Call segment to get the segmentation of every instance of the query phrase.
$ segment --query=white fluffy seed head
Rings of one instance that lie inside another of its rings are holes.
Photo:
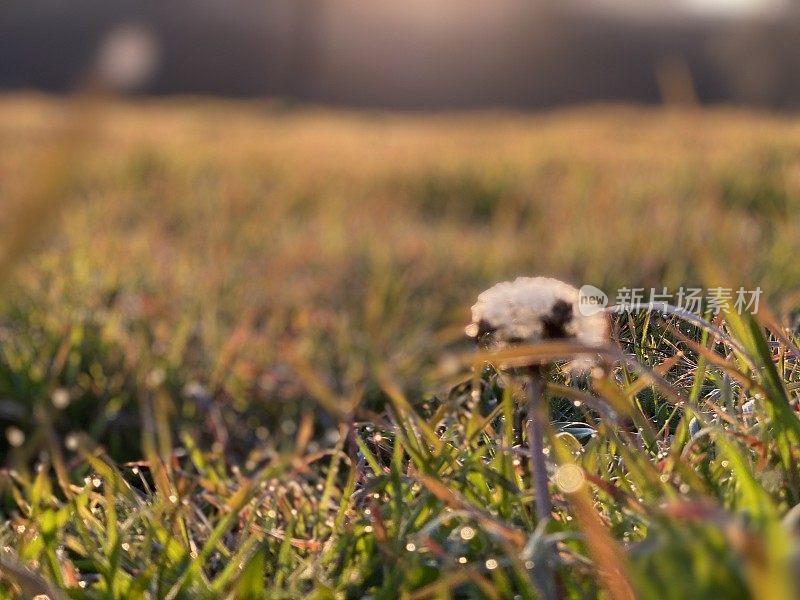
[[[571,339],[583,344],[597,346],[604,344],[608,337],[608,322],[605,314],[584,315],[578,310],[579,290],[557,279],[542,277],[520,277],[513,281],[501,282],[481,293],[472,309],[472,322],[464,331],[481,345],[497,348],[554,339]]]

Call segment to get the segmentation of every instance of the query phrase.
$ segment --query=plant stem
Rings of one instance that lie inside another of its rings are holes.
[[[544,451],[543,419],[548,418],[542,402],[542,393],[544,385],[543,378],[540,370],[531,368],[528,373],[527,399],[528,409],[528,421],[527,425],[530,460],[530,466],[538,519],[550,519],[552,506],[548,488],[548,479]]]

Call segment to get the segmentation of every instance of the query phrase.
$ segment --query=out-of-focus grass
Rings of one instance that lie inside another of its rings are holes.
[[[780,316],[797,307],[800,195],[800,128],[789,118],[730,111],[671,112],[611,107],[544,114],[384,115],[182,100],[105,105],[92,148],[82,152],[73,180],[52,199],[62,209],[41,248],[19,260],[0,297],[0,425],[7,435],[0,510],[10,522],[0,533],[6,595],[66,589],[71,597],[325,597],[538,596],[554,572],[560,593],[577,598],[634,589],[640,598],[785,597],[797,559],[798,432],[794,338],[777,325],[768,341],[750,320],[727,322],[728,345],[672,320],[621,317],[615,331],[623,350],[666,378],[660,389],[621,365],[594,383],[552,378],[552,457],[581,465],[589,482],[574,493],[557,493],[556,519],[547,532],[535,531],[529,480],[513,445],[511,387],[487,369],[478,401],[470,393],[459,335],[477,291],[509,275],[545,273],[606,288],[699,285],[723,270],[730,285],[761,286]],[[7,238],[41,177],[64,107],[57,101],[22,95],[0,99],[0,232]],[[704,430],[692,438],[688,426],[693,416]],[[748,399],[756,401],[753,417],[741,413]]]

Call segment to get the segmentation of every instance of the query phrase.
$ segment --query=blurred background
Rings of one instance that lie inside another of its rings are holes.
[[[481,0],[391,1],[328,0],[4,0],[0,10],[0,428],[12,427],[28,457],[38,450],[42,420],[48,414],[59,432],[86,431],[118,457],[139,457],[140,406],[154,388],[163,392],[169,415],[230,450],[250,448],[265,421],[274,433],[285,417],[290,440],[294,417],[323,398],[327,414],[337,415],[336,403],[382,405],[381,381],[391,376],[417,399],[449,381],[438,369],[443,355],[464,343],[462,333],[478,291],[502,279],[539,273],[598,286],[613,297],[618,287],[677,288],[726,279],[731,287],[762,286],[765,301],[787,316],[797,307],[800,276],[800,128],[792,110],[800,106],[800,7],[780,0],[565,1]]]
[[[122,0],[6,0],[0,8],[0,89],[70,90],[85,76],[102,42],[115,32],[128,32],[130,45],[151,54],[152,70],[137,88],[151,94],[199,94],[283,98],[288,100],[386,108],[451,108],[500,106],[534,108],[598,101],[739,103],[778,108],[800,107],[800,54],[795,43],[800,35],[800,6],[787,0],[481,0],[393,1],[327,0],[175,0],[170,2]]]

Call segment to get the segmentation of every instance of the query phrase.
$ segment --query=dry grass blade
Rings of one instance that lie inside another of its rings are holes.
[[[544,341],[534,344],[522,344],[510,348],[494,351],[478,351],[465,357],[465,362],[474,366],[479,366],[485,363],[501,364],[507,367],[522,367],[538,363],[551,363],[581,355],[610,354],[611,350],[604,346],[596,346],[566,341]]]

